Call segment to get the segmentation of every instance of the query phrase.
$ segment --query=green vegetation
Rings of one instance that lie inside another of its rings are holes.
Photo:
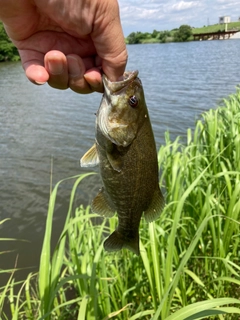
[[[181,25],[179,29],[174,33],[174,41],[177,42],[184,42],[189,40],[192,34],[192,28],[190,26],[186,25]]]
[[[126,42],[129,44],[138,44],[143,43],[141,44],[150,43],[160,43],[171,42],[173,38],[174,33],[173,33],[169,31],[159,31],[155,30],[151,33],[147,33],[149,32],[144,33],[140,32],[133,32],[126,38]]]
[[[209,26],[205,26],[201,28],[194,28],[187,25],[182,25],[178,28],[170,31],[159,31],[155,30],[151,33],[145,32],[146,33],[138,32],[132,32],[126,39],[126,43],[131,44],[159,43],[172,42],[179,42],[192,41],[193,39],[192,33],[193,34],[213,32],[224,31],[226,26],[223,24],[216,24]],[[240,22],[231,22],[233,23],[228,23],[227,28],[229,30],[240,30]]]
[[[152,43],[156,43],[177,42],[187,41],[191,40],[192,29],[190,26],[186,25],[182,25],[179,29],[174,29],[170,31],[159,31],[155,30],[151,33],[133,32],[126,38],[126,42],[129,44],[139,44]]]
[[[76,176],[69,203],[69,207],[64,228],[54,251],[51,256],[51,234],[54,227],[53,216],[59,182],[51,194],[39,271],[37,274],[29,274],[28,278],[22,283],[20,291],[15,293],[14,271],[5,270],[10,274],[9,280],[4,287],[0,289],[0,312],[3,320],[7,319],[1,309],[6,302],[10,302],[12,320],[97,319],[117,319],[121,320],[148,319],[157,320],[210,319],[238,319],[240,315],[240,243],[240,107],[240,90],[224,101],[224,106],[207,112],[197,123],[194,131],[187,130],[187,141],[184,146],[178,138],[173,142],[166,132],[166,143],[159,149],[158,156],[161,173],[160,184],[165,191],[166,205],[161,217],[156,222],[148,224],[142,219],[140,231],[141,240],[139,257],[126,250],[111,254],[104,251],[102,243],[107,234],[116,228],[117,218],[103,220],[101,224],[93,223],[96,215],[90,213],[90,209],[81,206],[73,213],[73,203],[76,189],[86,175]]]
[[[205,26],[201,28],[193,28],[192,31],[193,34],[204,33],[216,32],[220,31],[224,31],[225,29],[225,24],[214,24],[216,25]],[[227,29],[230,30],[240,30],[240,22],[232,22],[227,24]]]
[[[3,61],[16,61],[20,60],[20,58],[18,52],[18,51],[14,45],[13,45],[5,31],[5,30],[1,21],[0,22],[0,62]]]

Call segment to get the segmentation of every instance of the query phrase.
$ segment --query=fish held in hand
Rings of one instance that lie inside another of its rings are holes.
[[[113,82],[109,81],[105,75],[103,75],[103,82],[105,91],[98,111],[96,117],[96,141],[92,148],[83,156],[80,162],[82,167],[90,167],[99,164],[103,187],[92,203],[92,211],[106,217],[112,217],[117,211],[118,219],[118,228],[104,241],[104,248],[108,251],[115,251],[126,248],[139,255],[139,235],[138,231],[142,213],[148,222],[152,222],[158,218],[164,206],[164,199],[159,187],[157,152],[151,124],[144,96],[143,88],[137,71],[125,72],[121,81]]]

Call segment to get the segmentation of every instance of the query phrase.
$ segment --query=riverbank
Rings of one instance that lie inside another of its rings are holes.
[[[239,265],[240,199],[240,90],[226,99],[223,106],[205,113],[197,123],[195,129],[187,131],[187,142],[183,145],[179,137],[172,142],[167,132],[165,138],[165,143],[158,152],[159,165],[161,173],[160,183],[165,191],[166,205],[160,219],[148,225],[143,219],[140,231],[141,251],[140,258],[125,250],[112,254],[107,253],[103,250],[102,243],[105,237],[116,227],[117,219],[113,218],[98,225],[91,223],[97,216],[90,213],[90,209],[81,206],[74,212],[71,212],[77,186],[89,177],[83,175],[73,178],[75,182],[69,200],[69,208],[61,236],[51,258],[51,234],[54,227],[54,207],[60,183],[53,190],[49,204],[45,234],[38,273],[29,275],[21,285],[21,290],[14,294],[14,273],[17,269],[1,271],[9,274],[9,281],[1,288],[0,301],[0,310],[11,302],[11,316],[6,317],[1,313],[3,319],[94,319],[108,319],[116,317],[121,320],[152,316],[154,320],[158,319],[171,320],[180,315],[190,316],[200,314],[206,318],[210,315],[232,313],[240,314],[239,303],[240,296],[238,275],[240,271]]]
[[[240,22],[234,22],[226,24],[228,25],[223,24],[218,24],[207,26],[200,28],[195,28],[187,25],[183,25],[178,28],[170,30],[160,31],[155,30],[151,33],[147,32],[132,32],[125,40],[127,44],[136,44],[157,43],[162,43],[179,42],[192,41],[198,38],[196,36],[201,34],[206,36],[201,37],[201,39],[211,39],[211,34],[216,33],[223,33],[228,30],[233,32],[240,31]],[[230,33],[230,38],[239,38],[237,37],[233,37]],[[223,37],[226,39],[229,37]]]

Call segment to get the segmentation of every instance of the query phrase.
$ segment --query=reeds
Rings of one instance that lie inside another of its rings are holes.
[[[228,314],[228,319],[238,319],[240,315],[240,265],[240,248],[239,244],[240,224],[240,91],[224,100],[224,106],[204,114],[202,120],[198,121],[194,131],[187,130],[187,143],[183,145],[179,138],[172,142],[167,132],[166,144],[160,148],[158,156],[161,173],[160,184],[165,191],[166,205],[160,219],[153,223],[147,224],[143,218],[140,228],[140,258],[126,250],[115,253],[108,253],[103,250],[102,243],[107,234],[114,230],[117,224],[117,217],[97,223],[93,223],[96,216],[90,212],[90,208],[79,207],[74,213],[72,204],[77,186],[86,175],[76,176],[70,200],[65,225],[55,250],[51,253],[50,248],[54,209],[58,185],[54,189],[50,198],[48,215],[38,276],[30,274],[18,294],[14,295],[14,281],[12,276],[2,292],[0,307],[7,298],[12,302],[12,319],[85,319],[89,320],[94,319],[160,319],[165,320],[188,319],[225,319],[223,315]]]

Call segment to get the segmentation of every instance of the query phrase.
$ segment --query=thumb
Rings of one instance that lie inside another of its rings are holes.
[[[92,34],[92,38],[98,55],[102,61],[102,67],[103,71],[106,75],[111,81],[117,81],[124,73],[127,62],[127,58],[128,56],[125,42],[121,24],[120,20],[118,2],[115,0],[109,1],[102,1],[100,6],[96,14],[96,17]]]

